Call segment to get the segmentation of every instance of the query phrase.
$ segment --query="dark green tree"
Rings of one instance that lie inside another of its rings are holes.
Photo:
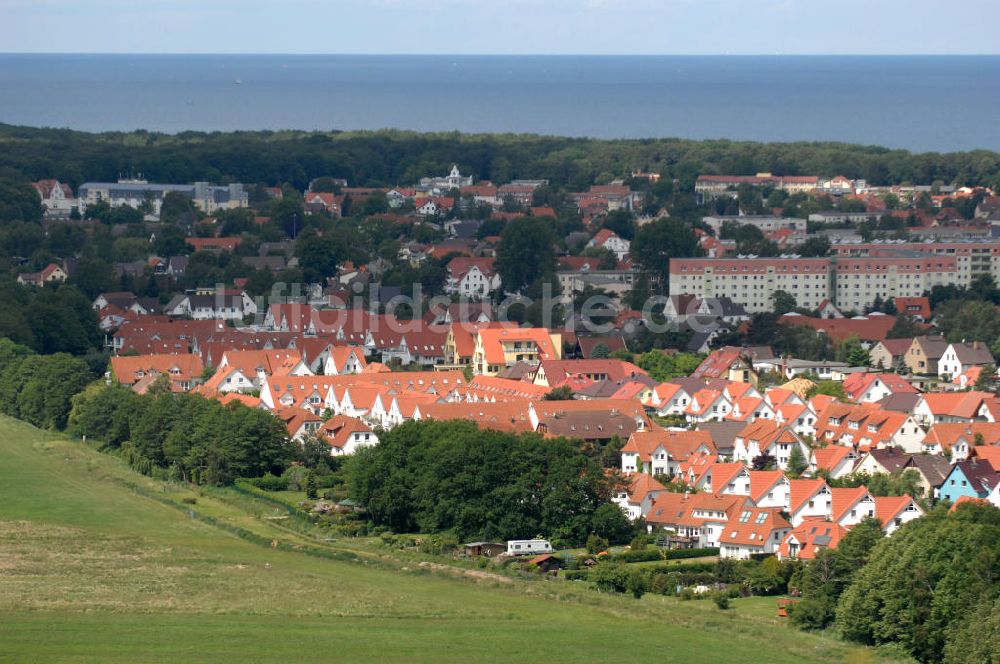
[[[555,238],[548,223],[541,218],[525,217],[509,222],[503,230],[500,241],[496,248],[496,268],[500,276],[504,289],[509,292],[521,292],[531,284],[543,278],[554,279],[555,265],[555,255],[554,250]]]
[[[672,217],[658,219],[642,226],[637,230],[630,249],[633,259],[640,269],[652,278],[655,283],[665,288],[669,280],[669,262],[671,258],[678,258],[699,256],[703,253],[691,226],[682,220]]]

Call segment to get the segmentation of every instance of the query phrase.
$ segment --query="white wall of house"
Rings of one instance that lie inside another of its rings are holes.
[[[813,516],[830,518],[832,511],[832,502],[831,495],[828,488],[824,486],[795,512],[791,516],[792,525],[797,527],[806,517]]]

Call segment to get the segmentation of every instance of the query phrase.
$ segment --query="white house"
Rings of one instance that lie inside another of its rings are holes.
[[[634,521],[643,516],[648,511],[656,497],[668,490],[663,485],[648,474],[642,473],[635,473],[630,476],[628,485],[622,487],[613,494],[611,501],[620,506],[629,519]]]
[[[721,391],[707,389],[703,389],[692,395],[691,402],[684,413],[688,422],[700,422],[723,421],[732,409],[732,404]]]
[[[674,415],[683,415],[689,405],[691,397],[680,385],[669,383],[662,383],[654,388],[646,404],[655,409],[658,416],[663,417]]]
[[[32,185],[38,193],[42,203],[44,216],[51,218],[69,218],[74,208],[79,208],[79,201],[73,194],[72,190],[68,185],[53,179],[36,181]]]
[[[501,287],[501,281],[499,275],[494,269],[494,259],[460,256],[451,260],[448,265],[448,275],[444,288],[445,292],[451,294],[458,294],[468,298],[484,299]]]
[[[165,307],[166,315],[189,317],[196,320],[241,320],[245,317],[256,314],[257,308],[253,298],[244,291],[228,291],[217,293],[213,293],[206,291],[201,291],[188,294],[176,295]]]
[[[983,367],[995,365],[995,361],[989,347],[984,343],[977,340],[970,343],[953,343],[949,345],[938,362],[938,376],[943,380],[951,380],[973,367]]]
[[[779,508],[746,508],[741,510],[737,517],[727,522],[718,540],[720,558],[725,558],[742,560],[749,559],[751,555],[775,553],[784,539],[791,532],[792,526],[780,513]]]
[[[811,450],[805,443],[791,428],[770,420],[761,419],[748,424],[735,438],[734,459],[746,463],[751,463],[757,456],[768,455],[774,458],[779,469],[786,470],[793,450],[797,448],[801,454],[802,460],[807,461]]]
[[[622,238],[609,229],[603,228],[588,242],[587,247],[598,247],[606,249],[614,253],[619,261],[623,260],[630,253],[630,242]]]
[[[882,523],[883,532],[888,536],[893,534],[899,527],[908,522],[924,516],[925,512],[909,495],[894,497],[875,497],[876,511],[875,517]]]
[[[829,487],[823,479],[795,479],[790,481],[790,502],[789,511],[791,518],[791,522],[794,526],[798,526],[808,517],[815,517],[830,518],[832,514],[832,497]]]
[[[331,456],[352,455],[359,447],[369,445],[377,445],[379,441],[376,433],[367,425],[359,419],[342,416],[334,416],[325,422],[319,430],[319,434],[331,447]]]

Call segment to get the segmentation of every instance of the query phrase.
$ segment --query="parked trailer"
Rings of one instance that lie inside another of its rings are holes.
[[[530,540],[511,540],[507,542],[507,554],[512,556],[529,555],[534,555],[546,553],[551,553],[554,551],[549,541],[544,539],[534,539]]]

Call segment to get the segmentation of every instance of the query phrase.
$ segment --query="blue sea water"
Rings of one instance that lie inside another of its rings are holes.
[[[99,131],[143,128],[156,131],[282,129],[374,129],[392,127],[424,131],[517,132],[610,138],[670,137],[747,139],[768,141],[831,140],[931,151],[1000,149],[1000,56],[849,56],[524,56],[36,55],[0,54],[0,122]]]

